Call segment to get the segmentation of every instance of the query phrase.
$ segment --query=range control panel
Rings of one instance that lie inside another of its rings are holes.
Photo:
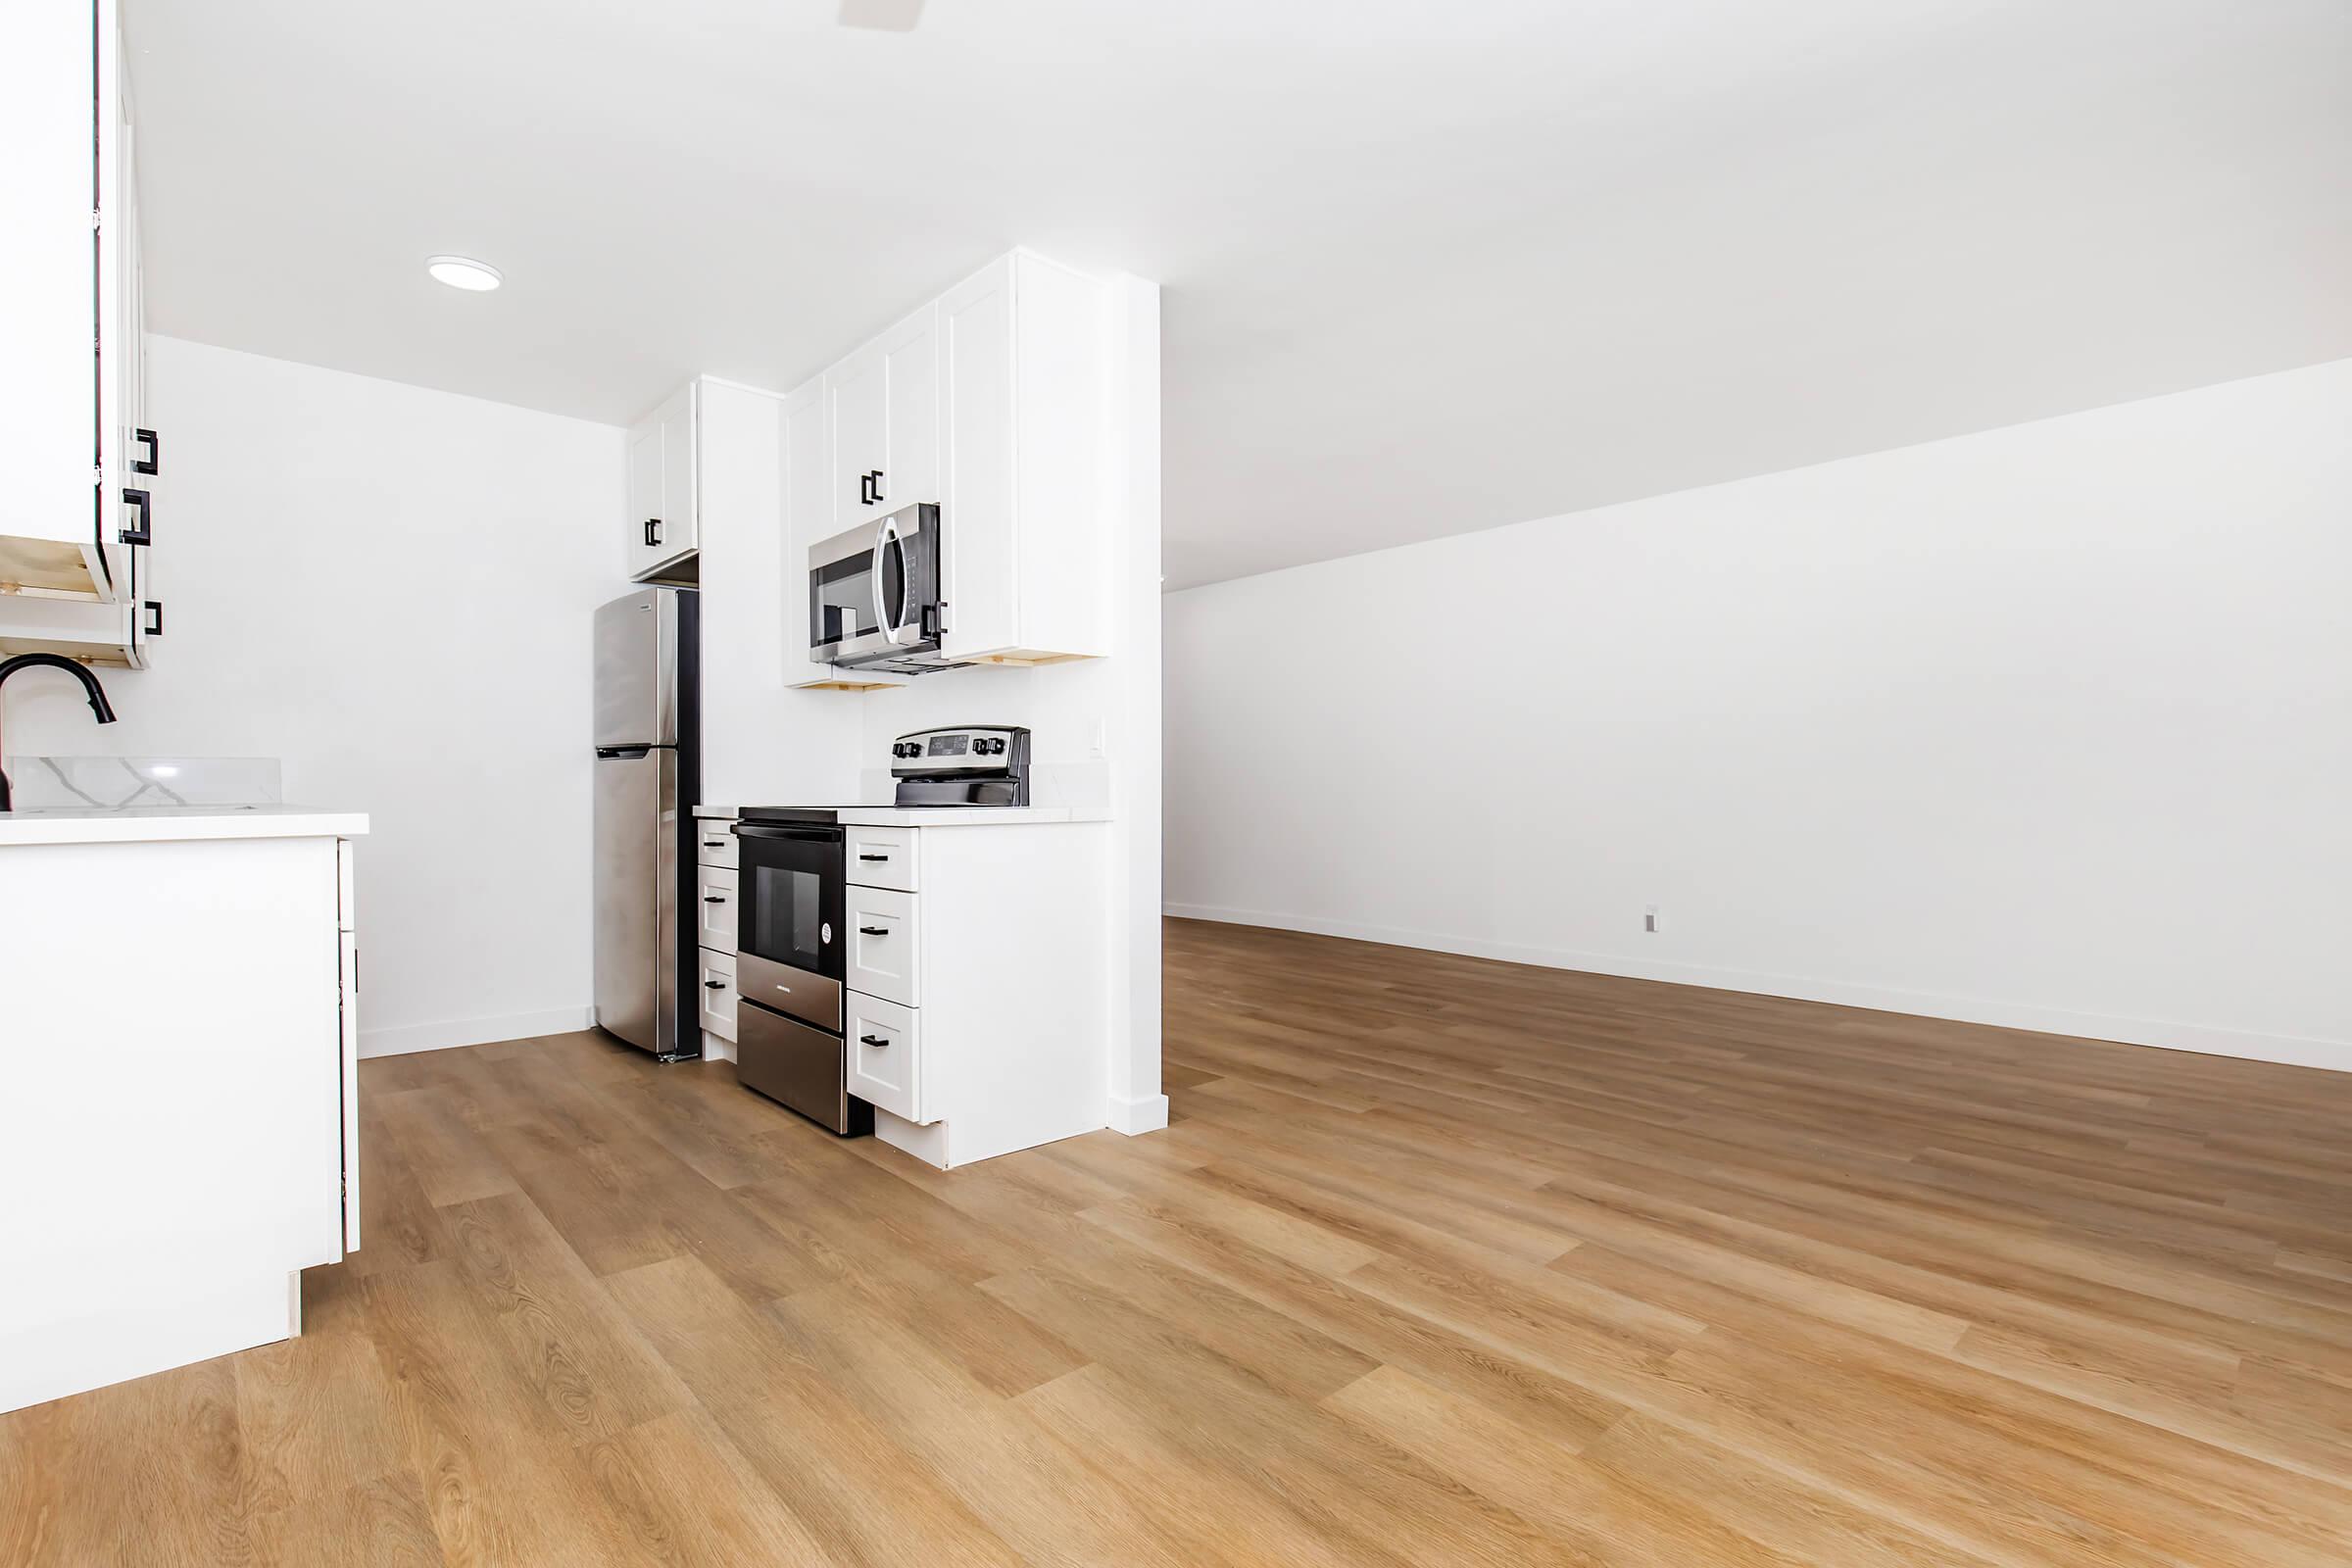
[[[940,774],[1004,771],[1026,762],[1029,731],[1019,726],[964,727],[928,730],[902,735],[891,746],[893,775]]]

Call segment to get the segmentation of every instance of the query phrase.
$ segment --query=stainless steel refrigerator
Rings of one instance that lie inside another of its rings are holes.
[[[693,810],[699,786],[699,608],[695,590],[648,587],[599,608],[594,622],[594,994],[597,1025],[664,1060],[700,1054],[694,906]]]

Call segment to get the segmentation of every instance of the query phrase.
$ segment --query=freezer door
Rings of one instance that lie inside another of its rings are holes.
[[[600,756],[594,762],[594,989],[597,1024],[629,1043],[663,1056],[677,1052],[678,912],[675,892],[678,876],[677,759],[672,751],[657,749],[631,755]]]
[[[679,612],[676,590],[644,589],[599,608],[594,621],[594,744],[597,748],[675,745],[678,739]]]

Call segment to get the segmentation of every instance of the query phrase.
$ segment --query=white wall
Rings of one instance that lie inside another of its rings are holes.
[[[617,428],[160,337],[150,340],[154,405],[167,462],[156,483],[157,590],[168,609],[155,670],[100,672],[122,721],[96,728],[72,682],[20,676],[6,692],[9,753],[280,757],[288,800],[368,811],[373,831],[359,850],[368,1054],[584,1027],[590,1001],[590,612],[624,589],[619,564],[624,438]],[[136,943],[137,901],[124,898],[122,938]]]
[[[703,784],[697,804],[728,807],[847,801],[857,794],[862,731],[857,702],[839,693],[789,689],[784,682],[787,582],[782,541],[782,400],[773,394],[706,378],[700,388],[701,485],[698,502],[701,564]],[[806,564],[794,564],[788,575],[791,603],[807,594]]]
[[[2352,427],[2351,361],[1898,451],[1204,587],[1167,600],[1168,910],[1567,966],[2352,1069]]]

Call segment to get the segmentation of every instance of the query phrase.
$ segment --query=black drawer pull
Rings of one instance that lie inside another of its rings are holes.
[[[858,858],[861,861],[874,862],[887,861],[891,857],[887,854],[871,854],[861,853]]]
[[[155,430],[141,427],[133,430],[133,444],[145,446],[145,456],[133,458],[130,466],[133,472],[143,475],[157,475],[160,471],[160,440]]]
[[[125,487],[121,492],[122,502],[137,514],[136,528],[122,528],[118,531],[118,543],[144,546],[152,546],[152,495],[146,490]]]
[[[705,896],[704,903],[714,905],[723,904],[727,901],[722,896]]]
[[[880,928],[861,925],[858,929],[861,934],[878,937],[891,935],[889,928]]]
[[[888,1038],[868,1034],[859,1036],[861,1043],[867,1046],[877,1048],[885,1048],[891,1043]]]
[[[725,990],[725,982],[718,980],[706,980],[704,983],[707,989],[715,990]]]
[[[726,847],[725,840],[717,841],[704,841],[706,847],[714,849],[718,849]]]

